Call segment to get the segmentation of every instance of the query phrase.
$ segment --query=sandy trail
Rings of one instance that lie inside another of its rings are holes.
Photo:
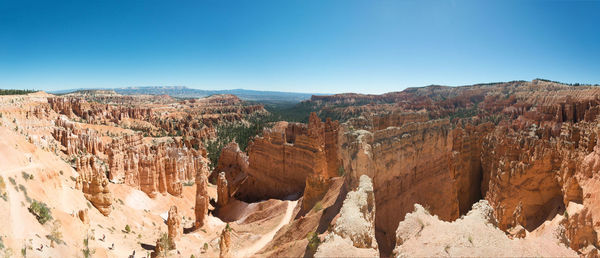
[[[286,212],[281,221],[273,230],[261,236],[261,238],[249,246],[238,250],[236,253],[236,257],[249,257],[256,253],[270,242],[273,238],[279,229],[285,225],[291,220],[293,211],[298,201],[288,201]]]

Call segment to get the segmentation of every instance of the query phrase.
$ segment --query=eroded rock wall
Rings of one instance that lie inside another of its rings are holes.
[[[264,129],[262,137],[256,137],[248,147],[248,160],[247,179],[237,192],[236,197],[241,200],[254,201],[272,198],[285,198],[291,195],[299,195],[304,191],[306,178],[311,175],[320,175],[326,178],[337,175],[340,162],[337,153],[337,132],[339,125],[337,121],[333,122],[329,120],[323,122],[313,113],[310,118],[308,125],[297,123],[278,122],[273,128]]]

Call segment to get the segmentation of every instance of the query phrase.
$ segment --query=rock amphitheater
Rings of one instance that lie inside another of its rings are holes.
[[[218,95],[196,99],[177,99],[167,96],[121,95],[108,91],[89,91],[58,96],[41,92],[24,95],[0,96],[0,217],[0,253],[10,256],[53,257],[146,257],[342,257],[503,256],[550,256],[555,257],[598,256],[600,213],[600,87],[572,86],[540,80],[451,87],[429,86],[378,95],[346,94],[315,96],[301,104],[312,108],[305,123],[286,121],[269,122],[258,134],[249,138],[245,150],[234,139],[214,153],[206,146],[218,139],[224,125],[249,125],[255,117],[270,114],[264,105],[244,101],[232,95]],[[210,154],[219,157],[214,165]]]

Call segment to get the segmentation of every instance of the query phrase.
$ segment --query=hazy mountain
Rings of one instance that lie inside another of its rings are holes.
[[[280,101],[285,102],[297,102],[309,99],[313,95],[321,95],[323,94],[301,93],[284,92],[274,91],[264,91],[240,89],[224,90],[205,90],[189,88],[184,86],[142,86],[138,87],[117,88],[111,89],[120,94],[125,95],[147,94],[152,95],[161,95],[165,94],[173,97],[184,98],[195,98],[208,96],[218,94],[233,94],[244,100],[253,101],[263,101],[276,102]],[[62,90],[50,92],[56,94],[63,94],[87,89],[72,89],[68,90]]]

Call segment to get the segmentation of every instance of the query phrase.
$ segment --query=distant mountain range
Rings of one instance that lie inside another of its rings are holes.
[[[233,94],[244,100],[251,101],[285,102],[299,102],[305,100],[310,99],[312,95],[325,95],[323,94],[299,93],[272,91],[264,91],[240,89],[224,90],[203,90],[190,88],[183,86],[141,86],[139,87],[111,88],[93,89],[76,89],[53,91],[49,93],[55,94],[63,94],[85,90],[113,90],[117,93],[124,95],[135,95],[139,94],[158,95],[167,95],[179,98],[196,98],[219,94]]]

